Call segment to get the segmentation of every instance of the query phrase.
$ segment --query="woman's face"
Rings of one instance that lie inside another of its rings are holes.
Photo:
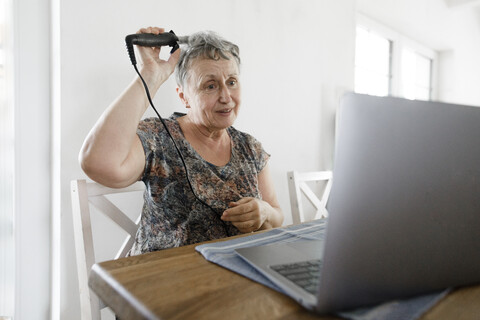
[[[179,96],[189,110],[188,116],[194,123],[203,127],[210,132],[227,128],[233,124],[237,116],[240,105],[241,97],[241,90],[239,80],[239,70],[237,64],[233,58],[229,60],[222,59],[216,60],[201,58],[192,61],[191,66],[188,71],[185,91],[179,90]]]

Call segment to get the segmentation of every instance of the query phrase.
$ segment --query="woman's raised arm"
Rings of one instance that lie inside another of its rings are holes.
[[[79,160],[82,168],[90,178],[106,186],[113,187],[125,187],[138,180],[143,172],[145,164],[145,156],[141,142],[136,132],[139,123],[149,104],[143,85],[139,77],[136,77],[121,95],[106,109],[87,136],[79,154]],[[166,61],[159,58],[160,48],[137,47],[143,62],[140,71],[149,88],[152,98],[161,86],[173,72],[180,55],[180,50],[175,51]],[[141,29],[137,33],[152,33],[156,34],[163,33],[163,29],[150,27]]]

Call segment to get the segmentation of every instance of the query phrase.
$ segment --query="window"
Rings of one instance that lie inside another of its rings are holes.
[[[12,317],[14,313],[15,273],[14,236],[13,232],[14,218],[14,196],[13,192],[14,188],[14,160],[13,115],[12,60],[12,51],[10,32],[11,22],[10,24],[11,12],[10,1],[6,0],[0,0],[0,316]]]
[[[432,59],[424,56],[422,54],[418,53],[411,49],[408,48],[403,50],[402,61],[402,81],[403,95],[405,98],[412,99],[431,100],[432,96],[432,83],[431,79],[432,73]]]
[[[363,27],[359,26],[356,31],[355,75],[355,92],[381,96],[385,96],[391,94],[391,56],[392,42],[368,30]]]
[[[434,68],[436,60],[436,53],[406,37],[375,22],[361,15],[357,15],[355,66],[355,92],[381,96],[392,95],[412,99],[430,100],[434,98]]]

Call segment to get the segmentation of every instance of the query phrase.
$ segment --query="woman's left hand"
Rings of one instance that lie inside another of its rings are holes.
[[[269,203],[253,197],[246,197],[234,202],[229,203],[230,209],[225,210],[221,218],[224,221],[229,221],[238,229],[242,232],[245,233],[256,231],[261,228],[269,216],[269,212],[273,209]]]

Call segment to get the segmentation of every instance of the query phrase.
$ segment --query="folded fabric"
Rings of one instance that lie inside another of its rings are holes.
[[[251,279],[284,294],[286,293],[257,271],[236,254],[235,249],[240,248],[283,242],[292,242],[300,240],[320,240],[324,238],[326,227],[326,219],[313,220],[315,221],[282,228],[277,228],[266,232],[244,237],[208,244],[200,245],[196,247],[196,251],[200,252],[207,260]],[[388,302],[375,307],[358,309],[353,311],[337,313],[345,319],[360,320],[395,319],[410,320],[418,319],[422,314],[430,308],[448,293],[448,290],[445,291],[404,300]]]

